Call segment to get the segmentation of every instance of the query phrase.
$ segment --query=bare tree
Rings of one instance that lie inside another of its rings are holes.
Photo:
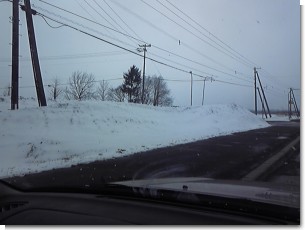
[[[69,79],[68,86],[65,91],[66,97],[67,99],[84,100],[94,98],[94,84],[95,80],[93,75],[78,71],[73,73],[71,77]]]
[[[99,85],[97,90],[97,94],[98,98],[102,100],[103,101],[108,100],[108,96],[110,88],[109,86],[109,82],[102,80],[104,81],[101,81]]]
[[[144,86],[144,90],[143,101],[144,104],[153,104],[153,97],[154,81],[152,77],[147,76],[146,79]]]
[[[108,98],[110,101],[123,102],[125,98],[125,94],[122,90],[122,88],[123,87],[119,86],[116,88],[110,88],[108,94]]]
[[[149,75],[146,79],[144,89],[144,103],[147,104],[151,104],[155,106],[170,106],[173,104],[173,100],[171,96],[170,95],[170,91],[168,88],[166,83],[162,77],[160,75],[159,77],[155,76],[151,77]]]
[[[170,95],[170,91],[167,86],[166,82],[164,80],[161,76],[157,77],[154,77],[153,80],[153,89],[154,91],[153,96],[154,94],[153,101],[153,105],[156,106],[171,106],[173,103],[173,99]]]
[[[52,99],[52,100],[56,101],[56,99],[65,91],[61,88],[60,87],[60,82],[58,78],[55,78],[49,86],[50,88],[50,96]]]

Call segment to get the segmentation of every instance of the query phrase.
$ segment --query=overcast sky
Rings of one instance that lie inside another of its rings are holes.
[[[60,24],[50,19],[53,19],[137,53],[138,45],[151,44],[146,56],[166,65],[146,59],[146,75],[162,75],[169,87],[174,98],[174,105],[183,106],[190,106],[190,71],[194,72],[193,93],[193,105],[202,105],[203,77],[212,77],[215,81],[206,81],[204,104],[220,104],[235,103],[250,109],[254,109],[254,67],[259,67],[258,72],[265,90],[270,109],[287,109],[287,96],[290,87],[300,89],[300,57],[301,53],[300,38],[300,5],[299,0],[161,0],[43,0],[31,0],[32,8],[46,17],[33,16],[38,51],[44,85],[50,84],[56,76],[62,84],[66,84],[68,79],[74,71],[84,71],[93,74],[97,80],[109,80],[110,86],[115,87],[122,83],[122,75],[134,64],[142,71],[144,58],[75,30],[67,26],[57,28]],[[0,91],[10,83],[11,75],[11,27],[12,3],[0,0],[0,26],[2,30],[0,36]],[[20,9],[20,96],[36,96],[33,76],[25,17],[25,13]],[[295,90],[295,94],[300,107],[300,90]],[[48,96],[50,91],[46,86],[45,91]]]

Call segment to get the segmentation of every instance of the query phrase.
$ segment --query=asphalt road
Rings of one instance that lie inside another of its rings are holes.
[[[282,149],[293,140],[300,135],[300,123],[296,122],[271,122],[272,126],[267,128],[237,133],[231,135],[218,137],[186,144],[156,149],[146,152],[140,152],[132,155],[86,164],[75,165],[70,168],[56,169],[39,173],[6,179],[6,181],[14,185],[20,186],[26,189],[32,187],[58,187],[66,186],[70,187],[91,188],[98,187],[103,184],[109,182],[136,179],[161,178],[168,177],[206,177],[218,179],[226,179],[239,180]],[[298,154],[293,152],[299,152],[299,143],[295,151],[292,147],[293,154],[290,154],[290,159],[284,159],[271,174],[266,176],[263,180],[268,181],[277,182],[285,180],[282,176],[286,176],[289,170],[289,176],[300,177],[300,163]],[[288,169],[288,165],[294,169]]]

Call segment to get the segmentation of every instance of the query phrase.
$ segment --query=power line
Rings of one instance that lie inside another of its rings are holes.
[[[134,48],[136,47],[132,45],[119,39],[112,37],[106,34],[102,33],[99,31],[91,28],[87,26],[85,26],[79,23],[67,18],[62,16],[49,11],[50,10],[47,10],[37,6],[32,6],[36,9],[38,9],[48,13],[49,14],[53,15],[64,20],[72,23],[83,28],[91,31],[101,35],[112,39],[117,41],[121,43],[129,46]],[[47,18],[46,15],[42,15],[46,18]],[[42,16],[41,14],[38,16]],[[89,18],[88,20],[90,20]]]
[[[78,0],[76,2],[80,7],[80,8],[86,12],[93,20],[96,20],[94,16],[90,13],[89,12],[85,7],[80,4]]]
[[[115,4],[122,9],[131,15],[138,18],[140,20],[144,22],[155,29],[172,39],[172,40],[177,41],[177,39],[172,35],[158,27],[135,12],[133,12],[128,8],[115,1],[114,2]],[[193,52],[217,64],[218,65],[223,67],[235,73],[239,73],[239,72],[230,68],[226,66],[222,63],[215,60],[199,51],[198,49],[195,49],[187,44],[184,44],[184,46]],[[151,46],[154,47],[168,53],[173,54],[177,56],[180,56],[174,53],[154,45]],[[147,42],[142,42],[145,43],[149,43]],[[244,75],[246,76],[245,73]]]
[[[180,55],[175,54],[170,52],[172,54],[183,59],[194,63],[210,69],[216,71],[220,73],[225,74],[232,77],[237,78],[244,81],[251,83],[252,82],[246,79],[242,78],[241,78],[235,75],[222,71],[212,67],[206,65],[190,59],[184,57]],[[155,54],[151,52],[150,53],[155,56],[163,59],[177,64],[177,62],[175,62],[160,56]],[[178,65],[182,65],[184,64],[180,64]],[[183,65],[186,67],[188,66]],[[199,70],[196,71],[200,72]],[[203,73],[206,74],[208,73]],[[211,75],[210,73],[209,75]]]
[[[248,67],[252,68],[252,66],[247,63],[244,62],[244,61],[236,59],[236,58],[220,49],[203,39],[185,27],[173,20],[163,13],[154,7],[143,0],[141,0],[142,2],[159,13],[165,17],[169,20],[185,30],[190,33],[194,36],[198,38],[200,40],[209,45],[220,52],[226,55],[235,60],[236,60],[245,65]]]
[[[151,26],[170,37],[175,40],[177,39],[173,37],[173,36],[157,27],[153,24],[148,21],[137,14],[133,12],[133,13],[128,9],[120,4],[116,2],[113,3],[115,3],[124,10],[137,17],[143,21],[147,23]],[[211,61],[228,69],[236,74],[236,73],[240,73],[237,71],[227,67],[221,63],[214,60],[208,56],[191,47],[186,44],[185,45],[186,47],[194,52],[203,56]],[[38,0],[40,1],[58,9],[59,9],[71,14],[86,20],[105,27],[105,26],[99,23],[93,21],[84,17],[62,8],[46,2],[42,0]],[[174,54],[174,53],[161,48],[156,46],[152,46],[154,47],[165,52],[171,53],[171,54],[176,56],[181,57],[181,55]],[[133,37],[129,35],[127,35],[117,30],[110,28],[111,29],[114,31],[124,35],[131,38],[136,39],[136,38]],[[144,43],[148,43],[138,39],[136,40],[140,41]],[[235,75],[229,74],[230,75],[236,77]],[[124,44],[123,42],[119,40],[120,42]]]
[[[109,24],[118,31],[118,28],[115,26],[101,14],[101,13],[85,0],[84,0],[87,5],[94,11]],[[109,18],[110,17],[112,19],[105,10],[101,7],[100,6],[98,3],[95,2],[97,1],[94,1],[103,12],[107,14]]]
[[[214,79],[210,81],[212,82],[214,81],[219,82],[234,85],[238,86],[251,87],[253,86],[244,85],[230,82],[228,82]],[[123,80],[123,77],[119,77],[119,78],[106,79],[100,80],[99,80],[92,81],[96,83],[104,81],[112,81]],[[169,79],[163,78],[161,79],[165,81],[176,82],[189,82],[190,80],[173,79]],[[36,86],[32,85],[34,86],[21,86],[18,88],[33,88]],[[68,84],[70,83],[62,83],[57,85],[61,86],[70,85]],[[51,87],[52,85],[52,83],[48,83],[50,84],[44,84],[45,87]],[[195,82],[199,82],[206,81],[203,79],[201,80],[192,80]],[[1,89],[6,89],[9,87],[2,87]]]
[[[219,76],[209,73],[201,71],[201,70],[196,69],[192,67],[190,67],[186,65],[170,60],[155,54],[151,52],[149,53],[152,54],[152,55],[165,60],[169,62],[175,63],[176,64],[180,66],[182,66],[186,68],[194,70],[205,75],[207,75],[215,77],[219,77]],[[240,78],[236,76],[232,75],[234,77],[247,82],[249,83],[253,83],[245,79]],[[221,72],[225,74],[227,74],[227,73],[220,71]]]
[[[82,30],[75,27],[59,21],[55,19],[49,17],[45,15],[38,12],[37,11],[37,15],[46,17],[48,19],[58,23],[64,25],[68,27],[84,34],[90,36],[106,43],[134,54],[138,56],[142,57],[144,56],[134,51],[121,46],[116,44],[112,42],[110,42],[102,38],[101,38]],[[155,62],[160,64],[185,73],[189,74],[190,71],[179,68],[168,64],[151,58],[149,57],[146,58],[148,59]],[[192,75],[199,77],[204,78],[206,77],[195,73]],[[233,84],[238,85],[234,83],[232,83],[226,82],[226,83]],[[239,85],[243,86],[245,85],[238,84]],[[223,80],[222,82],[224,82]]]
[[[137,39],[129,35],[123,33],[119,31],[105,26],[101,24],[86,18],[82,16],[76,14],[54,5],[46,2],[42,0],[40,0],[40,1],[52,6],[60,9],[64,11],[77,16],[84,19],[94,23],[105,27],[119,33],[124,35],[128,37],[132,37],[134,39],[139,40],[141,39]],[[233,70],[214,60],[196,50],[191,47],[186,45],[186,47],[199,54],[216,63],[234,72],[235,72],[235,74],[239,73],[238,71],[234,70]],[[151,23],[150,24],[147,20],[144,22],[148,23],[152,26],[168,36],[172,37],[171,38],[176,40],[175,38],[166,32],[162,30],[159,29]],[[115,2],[118,5],[125,10],[128,10],[131,14],[135,15],[134,13],[132,13],[125,7]],[[229,73],[225,73],[223,70],[222,72],[233,77],[238,77]],[[174,54],[173,53],[164,49],[163,50],[164,52],[168,52],[172,54]],[[124,44],[125,43],[121,41],[117,39],[116,40]],[[162,48],[154,46],[154,47],[158,49],[162,49]],[[246,80],[241,78],[239,79],[243,80],[248,81]],[[138,16],[139,18],[139,14],[135,16]],[[101,34],[104,36],[106,35]],[[205,66],[208,68],[210,67]],[[129,45],[131,46],[132,45],[128,44]],[[179,55],[178,55],[176,56],[181,56]],[[107,37],[109,37],[108,35]],[[211,66],[210,68],[212,68]],[[142,19],[143,21],[143,18]]]
[[[146,43],[145,42],[141,40],[127,34],[123,33],[122,32],[105,25],[102,24],[87,18],[80,15],[72,12],[68,10],[62,8],[53,4],[47,2],[43,0],[38,0],[41,2],[46,4],[63,11],[67,13],[71,14],[77,17],[82,18],[82,19],[90,22],[103,27],[107,29],[111,30],[127,37],[129,37],[139,42],[144,43]],[[43,10],[45,9],[39,8]],[[33,6],[36,7],[37,9],[37,6]]]
[[[138,56],[142,57],[144,56],[134,51],[121,46],[113,43],[101,38],[84,31],[70,25],[60,22],[57,20],[51,18],[47,16],[37,12],[38,15],[42,15],[50,20],[52,20],[58,23],[60,23],[66,26],[82,33],[97,39],[114,46],[116,47],[132,53]],[[184,70],[180,68],[176,67],[170,65],[156,60],[148,57],[147,59],[151,60],[155,62],[169,67],[174,69],[179,70],[186,73],[189,73],[189,71]],[[199,76],[201,75],[196,75]]]
[[[210,32],[204,28],[198,23],[196,22],[191,18],[175,6],[167,0],[166,1],[182,13],[194,22],[201,27],[210,34],[225,45],[235,52],[242,57],[253,64],[256,64],[246,58],[242,55],[236,51],[234,50],[229,46],[225,43],[223,42]],[[193,27],[195,29],[197,29],[192,26],[192,25],[187,22],[182,18],[178,15],[172,11],[158,0],[155,0],[162,5],[178,17],[189,25]],[[196,30],[199,32],[201,31]],[[224,47],[222,46],[221,46],[222,48]],[[204,33],[203,35],[205,36]]]
[[[108,52],[90,53],[77,54],[63,55],[45,56],[40,56],[40,60],[57,60],[74,59],[91,58],[105,56],[114,56],[118,55],[127,54],[126,52],[118,51],[112,51]],[[31,58],[29,57],[22,57],[24,58],[19,58],[20,61],[31,61]],[[0,62],[10,62],[11,60],[7,58],[0,58]]]
[[[277,80],[276,77],[275,77],[266,70],[267,69],[261,68],[261,70],[267,74],[266,77],[267,75],[270,79],[271,80],[273,78],[272,82],[273,80],[273,84],[274,82],[280,86],[284,88],[286,87],[286,86],[280,83],[278,78]]]
[[[205,28],[200,24],[197,22],[184,12],[172,3],[170,1],[166,0],[168,3],[181,13],[186,17],[189,19],[198,26],[205,31],[210,35],[234,52],[244,59],[249,63],[255,65],[253,66],[258,66],[254,62],[244,56],[240,53],[235,50],[230,46],[221,40],[216,36]],[[185,21],[185,20],[175,13],[173,12],[165,6],[163,7],[165,7],[173,13],[182,20],[188,24],[190,24],[189,23]],[[273,77],[274,78],[272,83],[274,84],[274,83],[278,84],[279,83],[278,80]],[[269,74],[271,77],[272,75],[266,71],[262,68],[262,70]],[[283,87],[286,87],[282,85],[280,85]],[[155,0],[158,1],[159,3],[159,0]],[[193,26],[192,27],[195,29]]]
[[[117,25],[128,35],[130,36],[126,37],[137,45],[136,41],[131,39],[130,37],[132,36],[118,23],[117,22],[114,18],[113,20],[113,16],[112,18],[111,15],[108,14],[107,11],[105,11],[97,1],[93,0],[95,3],[107,16]],[[119,29],[115,27],[116,31],[117,30]]]
[[[195,30],[208,39],[220,47],[236,57],[237,58],[241,60],[242,59],[231,51],[226,48],[208,36],[203,33],[195,27],[190,23],[188,22],[173,11],[170,9],[168,7],[158,0],[156,0],[157,2],[165,8],[172,13],[177,17],[190,26]],[[205,42],[208,44],[215,48],[215,47],[210,44],[211,43]]]
[[[171,6],[172,4],[172,6],[186,17],[189,19],[198,26],[208,33],[208,34],[212,36],[224,45],[228,47],[228,48],[234,52],[239,55],[250,63],[255,66],[257,66],[257,64],[256,64],[241,54],[235,50],[230,46],[224,42],[212,33],[209,31],[204,27],[193,19],[188,15],[177,7],[172,3],[170,1],[166,0]]]
[[[123,77],[121,77],[119,78],[105,79],[101,80],[97,80],[91,81],[95,83],[96,83],[104,81],[110,81],[123,80]],[[32,85],[34,86],[21,86],[18,88],[33,88],[36,86]],[[63,86],[70,85],[70,83],[62,83],[58,84],[58,86]],[[45,84],[42,86],[47,87],[51,87],[53,83],[48,83],[50,84]],[[0,89],[6,89],[9,87],[3,87],[1,88]]]
[[[85,0],[84,0],[87,5],[93,10],[109,24],[114,28],[117,30],[119,30],[110,22],[98,11],[91,5]],[[98,5],[100,8],[101,10],[105,12],[103,8],[102,8]]]
[[[261,68],[263,72],[264,72],[270,75],[271,76],[266,75],[264,76],[268,76],[263,79],[273,84],[270,85],[265,83],[265,87],[268,87],[269,90],[273,90],[274,92],[278,94],[282,94],[283,90],[286,89],[286,86],[282,84],[280,84],[279,79],[277,79],[269,73],[265,69]],[[280,86],[278,87],[274,86],[276,85]],[[270,77],[272,76],[272,78]]]
[[[164,34],[172,39],[176,41],[176,38],[166,31],[161,29],[162,28],[157,27],[157,26],[146,19],[138,14],[134,12],[133,12],[128,8],[115,1],[112,2],[128,13],[133,16],[138,18],[140,20],[144,22],[160,32]],[[140,41],[142,43],[148,43],[150,42]]]
[[[47,18],[50,20],[54,21],[60,24],[64,25],[68,27],[84,34],[92,37],[97,39],[114,46],[116,47],[132,53],[138,56],[143,57],[145,57],[144,56],[134,51],[121,46],[114,43],[113,43],[101,38],[82,30],[75,27],[59,21],[55,19],[49,17],[38,12],[37,11],[37,15],[46,17]],[[189,73],[189,71],[184,70],[180,68],[172,66],[168,64],[155,60],[151,58],[146,58],[148,59],[156,62],[157,63],[167,66],[174,69],[179,70],[186,73]],[[200,77],[202,76],[198,75],[196,76],[200,76]]]
[[[251,88],[253,87],[249,85],[245,85],[231,82],[220,80],[214,79],[214,81],[227,84],[238,86],[247,87]]]
[[[114,28],[118,31],[118,28],[115,26],[109,21],[98,11],[90,4],[85,0],[84,0],[87,5],[101,17],[107,22]],[[109,18],[113,20],[105,10],[94,0],[93,0],[103,12],[107,14]],[[134,42],[133,39],[132,42]],[[130,39],[129,36],[128,38]]]
[[[114,46],[116,47],[132,53],[142,57],[142,55],[141,55],[136,52],[121,46],[114,43],[110,42],[106,40],[96,36],[96,35],[91,34],[83,30],[79,29],[75,27],[59,21],[55,19],[51,18],[47,16],[37,12],[37,15],[42,16],[43,16],[48,19],[56,22],[73,29],[84,34],[95,38],[109,44]]]
[[[124,23],[126,27],[132,31],[140,40],[144,40],[142,39],[141,39],[135,31],[121,18],[119,14],[117,14],[115,10],[108,4],[106,0],[103,0],[106,4],[111,10],[121,21],[122,22]]]
[[[189,73],[191,72],[177,67],[175,67],[170,65],[156,60],[149,57],[145,57],[148,59],[165,66],[178,70],[182,72],[190,74]],[[253,87],[249,85],[245,85],[231,82],[225,81],[217,80],[213,78],[213,81],[215,81],[229,84],[234,85],[248,87]],[[196,77],[204,78],[205,80],[206,76],[203,76],[199,74],[193,73],[191,74],[194,76],[198,76]],[[218,77],[219,76],[211,75],[214,77]],[[212,74],[207,74],[210,75]]]
[[[159,55],[155,54],[151,52],[150,53],[150,54],[158,58],[160,58],[172,63],[173,63],[186,68],[196,70],[194,71],[200,72],[204,74],[208,74],[210,73],[204,72],[202,71],[186,65],[184,64],[182,64],[172,60],[170,60]]]
[[[123,77],[117,77],[119,78],[106,79],[100,80],[99,80],[92,81],[96,83],[104,81],[112,81],[123,80]],[[176,82],[189,82],[189,80],[173,79],[169,79],[163,78],[161,79],[165,81]],[[21,86],[18,88],[33,88],[36,86],[32,85],[34,86]],[[69,83],[61,83],[57,85],[62,86],[70,85]],[[48,83],[50,84],[44,84],[45,87],[51,87],[53,83]],[[203,79],[201,80],[192,80],[195,82],[201,82],[206,80]],[[9,87],[1,87],[0,89],[6,89]],[[212,81],[214,81],[213,79]]]
[[[190,80],[186,80],[174,79],[166,79],[162,78],[162,80],[166,81],[179,82],[188,82],[189,84]],[[203,79],[199,79],[201,80],[192,80],[195,82],[202,82],[206,80]]]
[[[54,29],[57,29],[63,27],[64,25],[57,26],[53,26],[48,23],[46,19],[42,16],[41,16],[48,26]]]

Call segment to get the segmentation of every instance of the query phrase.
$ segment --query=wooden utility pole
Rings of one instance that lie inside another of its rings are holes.
[[[294,103],[294,107],[298,117],[300,117],[300,114],[297,104],[294,94],[293,90],[291,87],[292,96]]]
[[[257,71],[255,66],[254,69],[254,87],[255,97],[254,95],[255,99],[255,113],[257,116],[257,90],[256,77]]]
[[[205,94],[205,83],[207,80],[211,80],[212,83],[213,79],[212,77],[205,77],[203,81],[204,81],[203,87],[202,100],[202,106],[204,104]]]
[[[257,83],[257,78],[259,83],[259,84],[263,97],[264,102],[266,105],[270,118],[271,118],[271,115],[267,100],[265,95],[264,90],[261,83],[257,70],[259,68],[254,67],[254,78],[255,94],[255,113],[257,116],[257,88],[258,90]]]
[[[146,55],[147,49],[145,48],[150,47],[151,47],[151,44],[143,44],[145,45],[140,45],[138,46],[142,48],[138,48],[139,53],[140,52],[144,51],[144,57],[143,72],[142,90],[142,94],[141,97],[142,105],[144,102],[144,92],[145,76],[145,65]]]
[[[289,119],[291,119],[292,115],[292,103],[293,105],[292,94],[291,93],[292,89],[290,87],[290,90],[288,94],[288,107],[289,115]]]
[[[203,90],[202,97],[202,107],[204,102],[205,88],[205,82],[207,79],[208,78],[204,78]]]
[[[191,77],[191,107],[192,105],[192,96],[193,92],[192,94],[193,84],[193,80],[192,71],[190,71]]]
[[[44,91],[39,62],[36,43],[34,28],[33,23],[32,14],[36,15],[36,11],[31,9],[31,7],[30,0],[24,0],[24,4],[26,4],[21,8],[25,11],[27,24],[28,34],[30,49],[31,54],[32,64],[36,89],[38,101],[39,106],[47,106],[46,99]]]
[[[267,113],[265,109],[264,101],[263,101],[260,91],[258,86],[257,89],[259,96],[262,106],[262,118],[264,114],[267,119]]]
[[[288,95],[288,105],[289,115],[289,119],[291,119],[293,113],[292,110],[292,105],[294,106],[295,112],[297,117],[300,117],[300,114],[297,104],[294,94],[294,93],[292,88],[291,87]]]
[[[268,104],[264,91],[264,90],[261,83],[260,78],[257,72],[256,73],[257,77],[259,82],[263,97],[264,100],[270,117],[271,119],[271,114]]]
[[[19,0],[13,0],[12,3],[13,3],[13,7],[12,28],[12,65],[11,74],[12,72],[11,79],[11,110],[14,110],[19,108],[18,102],[19,92],[18,94],[19,86]]]

